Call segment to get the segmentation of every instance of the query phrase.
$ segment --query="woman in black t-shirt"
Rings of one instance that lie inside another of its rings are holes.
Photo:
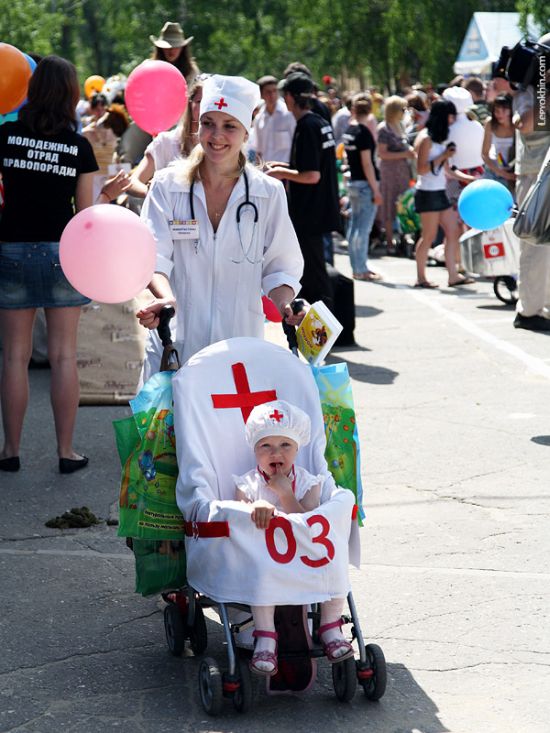
[[[72,288],[62,272],[59,260],[59,239],[64,228],[74,214],[92,204],[92,182],[97,166],[90,144],[78,133],[75,110],[79,97],[79,87],[75,67],[69,62],[56,56],[48,56],[38,64],[29,83],[28,103],[19,114],[19,120],[0,127],[0,171],[3,178],[5,203],[0,224],[0,330],[2,335],[3,355],[0,392],[5,443],[0,454],[0,470],[15,471],[20,469],[19,448],[29,389],[27,370],[32,351],[32,335],[36,309],[44,306],[48,331],[48,356],[51,368],[51,399],[54,416],[60,473],[69,473],[86,466],[88,459],[74,452],[72,444],[74,426],[79,399],[79,384],[76,363],[76,345],[80,306],[90,301]]]
[[[370,234],[375,218],[377,208],[382,202],[378,181],[379,175],[374,163],[375,141],[367,126],[367,121],[371,105],[364,95],[360,94],[353,97],[351,112],[357,123],[349,126],[343,136],[344,143],[350,171],[349,194],[351,213],[347,234],[349,255],[354,279],[372,281],[382,280],[381,275],[369,269],[367,263]]]

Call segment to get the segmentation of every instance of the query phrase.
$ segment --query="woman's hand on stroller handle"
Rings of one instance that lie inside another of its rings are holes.
[[[282,327],[287,339],[289,347],[297,355],[298,348],[296,336],[296,329],[302,321],[310,307],[309,303],[302,299],[294,299],[290,304],[286,305],[283,316]]]
[[[268,293],[268,297],[272,300],[282,317],[284,322],[295,327],[301,323],[309,306],[306,301],[293,299],[295,294],[293,289],[286,285],[282,285],[273,289]]]
[[[166,306],[170,306],[176,309],[176,303],[175,298],[166,297],[164,298],[156,298],[149,304],[137,312],[136,316],[139,320],[140,325],[152,330],[157,328],[160,322],[159,315],[161,310]]]
[[[298,327],[302,321],[310,307],[310,304],[306,301],[302,299],[296,299],[291,303],[287,304],[284,309],[284,314],[283,318],[285,323],[294,327]]]

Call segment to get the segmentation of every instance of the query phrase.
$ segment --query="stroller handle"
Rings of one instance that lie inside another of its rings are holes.
[[[158,314],[159,322],[157,329],[158,334],[164,347],[172,345],[170,326],[170,320],[175,314],[175,310],[173,306],[169,305],[164,305]]]
[[[283,317],[282,323],[282,327],[285,334],[286,335],[290,350],[297,355],[298,347],[296,336],[296,328],[286,322]],[[298,314],[304,308],[304,301],[301,299],[296,299],[291,302],[291,307],[294,314]]]

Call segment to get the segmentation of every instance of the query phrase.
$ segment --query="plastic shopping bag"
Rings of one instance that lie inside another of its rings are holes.
[[[183,517],[177,506],[175,495],[175,489],[178,472],[175,445],[171,382],[174,372],[159,372],[149,380],[135,399],[130,402],[133,414],[131,418],[114,423],[119,451],[123,465],[120,494],[120,505],[119,536],[144,539],[184,539]]]
[[[178,473],[176,454],[172,402],[172,377],[175,372],[165,371],[154,375],[130,404],[133,413],[131,417],[113,422],[117,446],[122,466],[118,536],[131,538],[136,564],[136,591],[145,595],[180,587],[186,583],[185,572],[184,519],[176,504],[175,490]]]
[[[178,541],[166,540],[139,540],[133,539],[132,546],[135,558],[136,576],[135,592],[146,596],[168,590],[178,589],[186,585],[186,561],[185,544],[183,540]]]
[[[362,487],[360,465],[360,446],[349,374],[346,363],[338,363],[311,368],[319,391],[327,443],[325,455],[329,470],[338,486],[351,490],[354,494],[358,511],[358,519],[360,526],[365,515],[362,506]]]

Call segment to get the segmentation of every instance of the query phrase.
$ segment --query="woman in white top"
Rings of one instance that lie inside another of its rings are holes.
[[[513,157],[515,133],[515,129],[512,123],[512,97],[506,94],[502,94],[497,96],[491,104],[491,116],[486,122],[482,150],[482,155],[485,166],[485,178],[498,181],[513,191],[515,180],[515,175],[513,171]]]
[[[448,161],[454,154],[456,149],[453,143],[445,144],[449,133],[449,125],[454,121],[456,110],[453,104],[447,101],[437,101],[432,105],[426,126],[419,134],[415,142],[418,174],[415,197],[415,207],[421,218],[422,234],[416,247],[417,280],[414,287],[425,288],[437,288],[436,284],[427,280],[426,273],[427,253],[436,237],[439,226],[443,228],[445,235],[445,261],[449,278],[448,283],[451,287],[474,283],[473,279],[460,276],[457,270],[457,257],[459,242],[459,231],[456,217],[446,194],[446,176],[467,182],[474,180],[472,176],[463,173],[449,166]]]
[[[237,336],[263,337],[264,318],[261,300],[262,291],[271,298],[287,322],[297,325],[304,315],[293,316],[290,304],[299,290],[303,267],[303,259],[295,232],[290,220],[284,187],[281,183],[247,164],[242,149],[249,134],[253,112],[260,99],[258,86],[244,78],[214,75],[205,81],[200,109],[199,143],[187,159],[165,169],[155,176],[141,214],[154,236],[157,246],[157,268],[149,288],[156,298],[152,303],[138,312],[139,323],[152,330],[158,326],[158,313],[164,304],[178,304],[176,337],[182,362],[202,348],[216,341]]]
[[[198,141],[199,107],[202,97],[202,90],[205,75],[196,79],[189,87],[188,102],[182,123],[172,130],[159,133],[147,147],[142,159],[131,174],[128,193],[139,198],[144,198],[148,192],[149,186],[155,172],[164,168],[179,158],[187,157]]]

